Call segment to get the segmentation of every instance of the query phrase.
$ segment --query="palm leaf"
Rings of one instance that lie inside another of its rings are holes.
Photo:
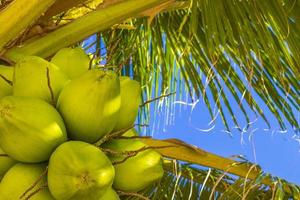
[[[152,22],[151,26],[148,26],[148,21],[143,19],[128,21],[136,30],[112,30],[102,35],[108,47],[113,46],[108,43],[113,41],[114,45],[113,51],[108,48],[109,56],[109,65],[119,65],[125,63],[122,73],[128,75],[133,71],[135,79],[140,79],[145,88],[144,98],[149,99],[167,92],[173,92],[184,85],[184,89],[194,98],[203,98],[213,119],[215,117],[212,107],[216,104],[221,117],[229,132],[229,124],[228,115],[230,116],[234,125],[240,127],[236,116],[238,114],[232,110],[233,103],[229,101],[226,91],[230,92],[239,106],[247,122],[250,123],[249,115],[246,111],[248,107],[263,118],[269,126],[269,121],[253,96],[258,95],[264,102],[276,118],[282,129],[286,129],[286,120],[297,132],[299,128],[299,123],[296,118],[296,114],[299,110],[299,94],[300,88],[299,77],[300,61],[299,38],[300,30],[297,24],[299,17],[295,10],[300,9],[299,5],[293,2],[287,2],[283,5],[275,1],[264,1],[264,3],[257,3],[245,1],[198,1],[192,1],[192,5],[185,9],[166,12],[158,15]],[[112,37],[119,38],[117,45]],[[186,94],[182,93],[176,97],[181,98]],[[183,84],[178,79],[185,80]],[[132,65],[125,61],[132,61]]]
[[[154,149],[164,156],[164,167],[165,173],[160,183],[150,187],[139,193],[126,193],[119,191],[122,196],[126,194],[127,199],[139,199],[143,196],[152,199],[198,199],[201,195],[201,199],[278,199],[277,194],[283,199],[291,198],[296,199],[300,196],[300,187],[286,181],[270,175],[263,172],[260,167],[245,160],[240,161],[221,157],[212,153],[208,152],[196,147],[175,139],[161,140],[154,139],[147,137],[140,137],[141,140],[148,145],[148,148]],[[130,137],[126,139],[132,139]]]
[[[260,181],[268,175],[262,175],[254,180],[249,180],[231,175],[215,169],[199,167],[173,160],[165,163],[165,173],[160,183],[148,188],[144,191],[140,192],[141,194],[154,200],[182,199],[186,200],[191,199],[191,200],[198,199],[216,199],[229,200],[236,199],[234,200],[245,199],[261,200],[263,199],[267,200],[274,199],[297,199],[300,194],[300,188],[283,180],[274,178],[271,186],[265,185]],[[283,187],[287,187],[291,188],[291,193],[288,193],[283,190]],[[141,198],[130,196],[124,199],[136,200]]]

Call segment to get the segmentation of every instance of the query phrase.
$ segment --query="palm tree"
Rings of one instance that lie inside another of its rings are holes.
[[[12,65],[22,55],[35,55],[46,58],[50,57],[62,47],[84,45],[84,40],[89,36],[95,34],[97,39],[85,49],[94,47],[91,64],[105,59],[105,67],[115,66],[113,69],[124,75],[130,75],[142,83],[144,104],[141,108],[139,119],[140,125],[149,122],[149,102],[162,98],[168,106],[177,98],[181,98],[188,93],[193,100],[203,98],[213,120],[215,116],[213,105],[217,106],[225,128],[230,131],[229,122],[239,127],[236,115],[242,115],[250,125],[249,108],[269,125],[268,120],[253,94],[258,95],[277,120],[280,127],[284,130],[288,126],[292,126],[299,133],[299,124],[296,115],[300,107],[300,11],[300,0],[264,0],[260,1],[216,0],[83,0],[0,0],[0,54],[1,62]],[[159,151],[165,158],[165,175],[161,182],[139,194],[129,193],[120,193],[129,199],[196,199],[259,199],[300,199],[300,187],[264,173],[258,166],[246,161],[237,161],[221,157],[175,139],[165,140],[142,138],[145,143]],[[237,102],[229,102],[225,89],[229,91]],[[234,112],[232,108],[233,103],[240,105],[240,112]],[[245,77],[247,82],[241,81],[240,77]],[[208,93],[212,93],[212,98],[208,98]],[[224,115],[227,111],[231,116]],[[101,48],[105,45],[105,51]]]

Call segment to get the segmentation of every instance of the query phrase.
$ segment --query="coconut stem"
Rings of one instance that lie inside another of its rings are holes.
[[[15,63],[15,62],[5,57],[1,56],[0,55],[0,60],[4,61],[6,63],[11,66],[16,64]]]
[[[126,192],[119,190],[117,190],[118,195],[121,196],[131,196],[136,197],[143,200],[151,200],[149,198],[137,193],[131,192]]]
[[[133,125],[127,128],[123,129],[122,129],[113,133],[109,134],[106,135],[95,143],[93,144],[98,147],[102,144],[112,139],[122,135],[123,134],[129,130],[133,128],[134,128],[135,125]]]
[[[90,61],[89,66],[89,70],[91,70],[93,65],[93,61],[97,58],[99,58],[101,55],[101,33],[97,33],[96,44],[96,50],[92,57],[92,59]]]
[[[119,136],[115,138],[118,139],[148,139],[153,137],[150,136],[128,136],[130,137],[126,136]]]
[[[24,200],[30,200],[31,198],[32,197],[42,190],[48,188],[48,184],[46,183],[42,185],[31,193],[26,197],[25,198]]]
[[[45,175],[46,177],[46,175],[48,171],[48,165],[46,168],[42,173],[30,187],[20,196],[20,199],[24,198],[26,194],[32,190],[41,180]],[[28,198],[27,196],[26,200]],[[32,194],[31,192],[30,194]]]
[[[13,82],[9,80],[4,76],[1,74],[0,73],[0,77],[6,82],[10,85],[12,86],[13,84]]]
[[[111,163],[114,165],[117,165],[123,163],[130,158],[135,156],[142,152],[146,151],[147,150],[154,149],[171,148],[175,146],[171,145],[167,145],[169,146],[165,146],[153,147],[145,146],[141,148],[134,151],[126,151],[120,152],[105,148],[99,148],[104,152],[105,152],[109,154],[116,155],[125,155],[125,156],[122,160]]]
[[[51,98],[52,105],[55,106],[55,99],[52,87],[51,86],[50,72],[48,66],[46,69],[47,83],[49,90]]]

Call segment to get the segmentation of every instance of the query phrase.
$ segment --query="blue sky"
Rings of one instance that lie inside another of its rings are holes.
[[[199,147],[209,152],[225,157],[240,155],[244,157],[251,162],[258,164],[262,168],[264,172],[274,175],[296,184],[300,185],[300,138],[286,120],[287,129],[282,132],[276,119],[268,109],[264,103],[256,93],[252,93],[256,100],[258,105],[263,109],[265,115],[269,122],[271,127],[269,128],[262,118],[256,116],[244,102],[245,108],[249,115],[250,121],[252,122],[249,128],[243,132],[236,129],[233,123],[230,124],[231,130],[230,134],[226,132],[222,121],[220,115],[211,124],[211,118],[202,98],[195,104],[191,104],[191,98],[187,98],[184,102],[175,102],[173,111],[174,110],[172,123],[162,123],[168,121],[164,106],[158,109],[156,105],[152,105],[150,128],[150,132],[153,137],[162,139],[171,138],[176,138]],[[224,90],[239,123],[242,129],[247,125],[239,106],[226,88]],[[245,78],[239,70],[237,64],[231,63],[239,75],[241,80],[247,85]],[[293,110],[299,123],[300,117],[300,111]],[[229,114],[224,108],[225,114],[229,118]],[[212,101],[212,96],[208,94],[208,98]]]
[[[279,129],[277,123],[271,123],[271,129],[266,131],[267,127],[262,119],[258,119],[251,125],[253,126],[249,129],[255,132],[248,131],[242,134],[240,131],[234,130],[230,134],[223,132],[224,128],[221,119],[217,118],[214,129],[213,127],[208,125],[211,120],[208,111],[203,102],[199,101],[199,102],[191,113],[191,106],[183,106],[180,111],[179,104],[176,105],[174,122],[168,125],[164,125],[160,122],[166,117],[164,113],[152,112],[152,115],[157,115],[156,120],[152,120],[150,126],[151,131],[154,137],[162,139],[171,138],[177,138],[199,147],[207,151],[226,157],[237,155],[242,155],[250,161],[260,165],[264,171],[280,177],[292,182],[300,185],[300,145],[297,141],[297,138],[294,131],[290,127],[286,132],[282,133]],[[271,122],[275,122],[271,114],[267,112],[267,116]],[[264,102],[257,102],[262,104]]]
[[[189,98],[184,102],[178,102],[174,104],[174,110],[172,123],[168,123],[167,116],[164,111],[164,106],[157,110],[157,106],[152,105],[151,114],[151,119],[148,130],[155,138],[163,139],[170,138],[176,138],[199,147],[207,151],[226,157],[241,155],[250,161],[261,166],[264,171],[271,174],[285,179],[293,183],[300,184],[300,137],[296,135],[291,126],[284,132],[280,131],[275,119],[261,100],[256,96],[257,102],[265,112],[265,114],[271,123],[271,128],[270,130],[261,118],[257,118],[254,114],[250,112],[250,118],[253,122],[248,130],[242,133],[233,128],[231,134],[226,133],[220,117],[217,117],[213,124],[208,124],[211,122],[211,118],[205,105],[201,99],[198,102],[192,109],[192,105],[183,105],[183,103],[187,104],[191,103]],[[236,114],[236,116],[242,127],[247,124],[244,120],[237,104],[233,103],[232,107]],[[92,37],[85,42],[85,46],[94,41],[95,37]],[[234,102],[233,98],[228,94],[230,100]],[[95,49],[89,49],[92,53]],[[300,115],[298,110],[298,120]]]

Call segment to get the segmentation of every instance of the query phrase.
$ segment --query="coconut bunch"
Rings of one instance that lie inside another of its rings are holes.
[[[90,59],[81,48],[64,48],[51,58],[50,62],[35,56],[24,56],[13,66],[0,66],[0,200],[30,199],[35,200],[114,200],[119,199],[118,191],[124,193],[132,193],[141,191],[158,181],[163,175],[162,156],[154,150],[149,148],[138,138],[138,134],[133,128],[140,104],[141,88],[139,83],[127,77],[120,77],[113,71],[97,69],[90,69]]]

